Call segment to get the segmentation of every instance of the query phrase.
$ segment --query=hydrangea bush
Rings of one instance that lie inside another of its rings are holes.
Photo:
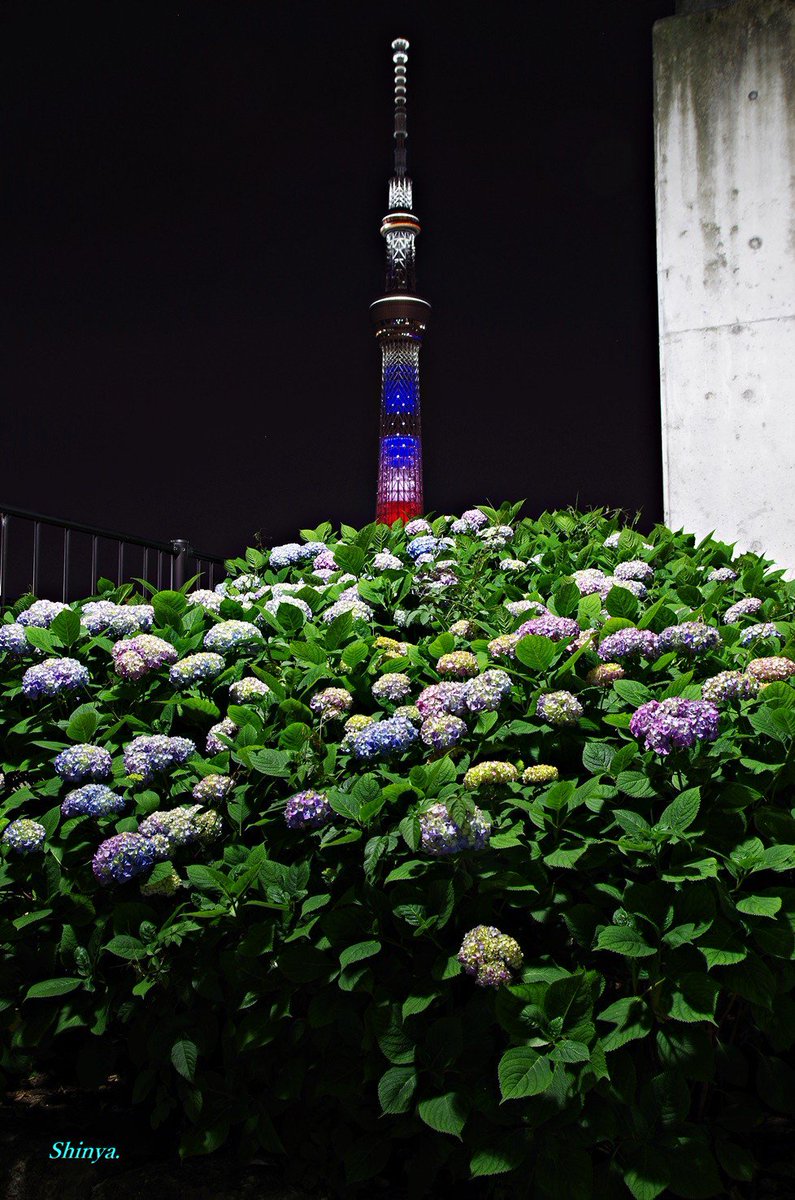
[[[88,603],[60,606],[24,597],[0,624],[0,686],[3,708],[0,822],[2,1068],[8,1081],[40,1069],[92,1086],[114,1071],[190,1156],[234,1142],[242,1153],[281,1160],[292,1180],[343,1196],[371,1192],[377,1178],[416,1197],[476,1179],[476,1193],[554,1199],[744,1196],[765,1165],[766,1130],[795,1115],[795,808],[795,587],[761,558],[656,526],[643,537],[606,512],[548,514],[531,521],[508,505],[408,525],[302,530],[301,541],[232,560],[219,588],[140,593],[106,584]]]

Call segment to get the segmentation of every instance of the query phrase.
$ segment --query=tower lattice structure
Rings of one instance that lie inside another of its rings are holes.
[[[431,305],[416,294],[415,245],[421,227],[413,211],[412,181],[407,173],[406,71],[409,43],[406,39],[396,39],[392,44],[394,71],[394,172],[389,182],[388,211],[382,222],[380,231],[386,242],[386,279],[384,295],[372,304],[370,309],[382,357],[382,372],[378,481],[376,521],[389,524],[401,517],[404,521],[424,513],[419,370],[419,355]]]

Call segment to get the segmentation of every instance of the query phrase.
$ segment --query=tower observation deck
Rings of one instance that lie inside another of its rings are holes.
[[[405,39],[397,39],[391,43],[394,72],[394,172],[389,182],[388,211],[382,222],[380,231],[386,242],[386,278],[384,294],[370,306],[370,310],[382,356],[382,370],[377,501],[376,521],[390,524],[400,517],[405,521],[424,512],[420,407],[419,354],[431,305],[416,294],[415,245],[421,227],[413,211],[412,181],[407,173],[406,154],[407,127],[406,116],[406,79],[409,42]]]

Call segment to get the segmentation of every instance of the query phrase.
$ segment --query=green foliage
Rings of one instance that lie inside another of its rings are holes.
[[[723,1196],[757,1178],[766,1125],[793,1121],[795,1085],[795,689],[790,679],[722,705],[718,739],[660,758],[628,726],[640,705],[668,697],[699,698],[706,677],[745,667],[758,650],[741,646],[739,627],[720,624],[726,608],[749,593],[763,600],[761,619],[777,622],[783,655],[793,658],[793,586],[753,554],[737,561],[737,583],[709,581],[710,569],[729,563],[733,548],[658,527],[646,536],[624,528],[614,549],[603,544],[619,523],[606,512],[561,512],[519,521],[517,507],[482,507],[492,524],[513,524],[513,541],[504,549],[461,534],[443,556],[456,559],[457,583],[436,587],[431,568],[411,566],[402,526],[303,530],[306,540],[327,542],[341,570],[359,576],[359,596],[371,609],[323,617],[350,582],[319,583],[307,562],[274,571],[259,549],[227,564],[232,576],[257,574],[264,586],[295,582],[312,618],[294,604],[225,597],[220,619],[256,620],[266,640],[229,653],[220,677],[177,693],[163,668],[132,683],[113,673],[109,637],[87,634],[75,604],[45,629],[27,628],[27,656],[0,655],[3,732],[0,825],[23,816],[40,821],[47,835],[44,854],[21,856],[4,847],[0,864],[2,1072],[8,1081],[34,1070],[121,1073],[157,1127],[170,1120],[182,1155],[209,1154],[231,1139],[243,1153],[283,1160],[292,1181],[346,1196],[371,1194],[380,1176],[420,1197],[476,1179],[477,1194],[545,1200]],[[344,689],[356,714],[388,716],[396,706],[373,700],[372,683],[391,672],[409,675],[412,702],[438,678],[437,659],[462,648],[508,673],[512,689],[497,712],[464,713],[467,736],[441,751],[418,739],[393,758],[356,759],[336,715],[322,720],[310,703],[324,687]],[[513,657],[492,659],[488,647],[527,619],[504,605],[529,598],[601,636],[634,626],[653,631],[700,616],[721,630],[722,643],[703,657],[668,652],[653,662],[627,660],[625,677],[604,689],[587,680],[597,652],[533,634],[519,639]],[[171,858],[130,883],[101,887],[90,868],[98,844],[118,832],[134,832],[147,814],[191,803],[194,785],[208,774],[228,775],[232,785],[216,806],[224,825],[219,841],[172,847]],[[110,786],[127,801],[122,814],[64,818],[60,803],[71,788],[53,769],[58,751],[85,741],[106,747],[114,758]],[[153,604],[154,632],[184,657],[202,650],[204,633],[219,619],[170,590],[145,598],[103,582],[102,598]],[[478,987],[456,958],[466,932],[490,924],[519,942],[524,962],[501,987]],[[460,828],[478,807],[493,822],[489,847],[435,858],[423,847],[421,814],[440,802]],[[150,782],[127,776],[122,751],[137,734],[191,737],[198,753]],[[20,688],[24,669],[44,654],[78,658],[91,673],[88,688],[49,699],[27,699]],[[655,570],[645,599],[618,582],[605,597],[580,595],[575,572],[641,558]],[[564,688],[574,693],[585,711],[576,725],[553,728],[534,717],[539,694]],[[309,788],[324,793],[331,815],[319,828],[289,828],[286,799]],[[465,771],[488,760],[512,764],[518,781],[465,791]],[[254,676],[270,689],[250,702],[229,703],[229,684]],[[235,724],[216,755],[205,753],[206,732],[224,716]],[[526,766],[553,764],[560,776],[543,785],[521,782]],[[377,573],[372,556],[385,548],[402,557],[404,568]],[[528,563],[520,572],[498,567],[509,556]],[[461,619],[475,626],[465,638],[451,629]]]

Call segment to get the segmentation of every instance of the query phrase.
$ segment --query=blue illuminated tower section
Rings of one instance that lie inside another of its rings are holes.
[[[396,39],[392,44],[395,81],[394,114],[394,173],[389,183],[388,213],[383,219],[380,231],[386,242],[386,292],[370,308],[382,357],[382,372],[379,459],[376,521],[389,524],[401,517],[404,521],[424,513],[420,408],[419,356],[430,305],[416,294],[415,265],[415,242],[421,226],[413,212],[412,183],[406,168],[406,72],[408,40]]]

